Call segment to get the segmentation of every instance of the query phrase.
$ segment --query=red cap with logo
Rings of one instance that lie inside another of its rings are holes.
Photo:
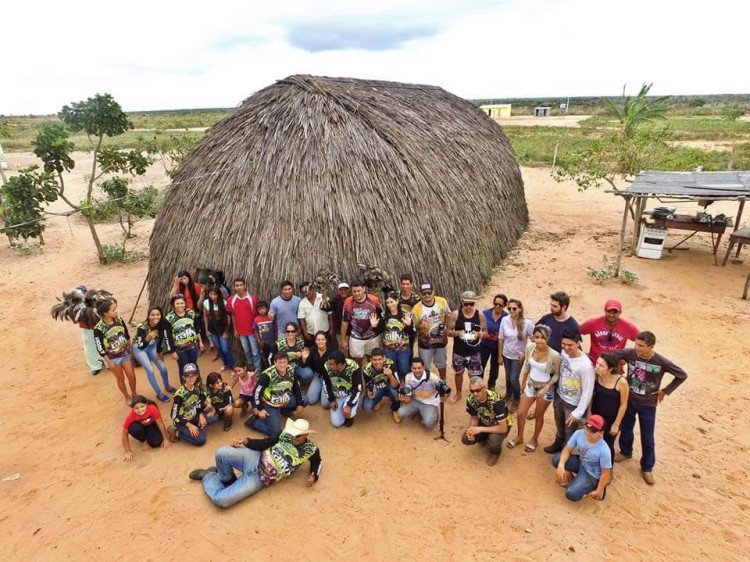
[[[603,418],[599,415],[591,415],[588,419],[586,423],[596,430],[601,431],[604,427],[605,423]]]
[[[606,301],[604,309],[606,311],[613,310],[617,310],[618,312],[622,312],[622,307],[621,303],[617,300],[613,299],[609,299],[611,300]]]

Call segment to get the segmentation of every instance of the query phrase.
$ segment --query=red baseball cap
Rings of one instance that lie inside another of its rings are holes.
[[[617,300],[613,299],[609,299],[611,300],[606,301],[604,309],[606,311],[613,310],[617,310],[618,312],[622,312],[622,307],[621,303]]]
[[[587,419],[587,424],[599,431],[603,429],[605,424],[604,419],[599,415],[592,415]]]

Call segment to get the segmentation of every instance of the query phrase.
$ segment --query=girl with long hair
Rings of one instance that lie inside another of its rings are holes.
[[[126,403],[130,403],[131,397],[136,391],[136,379],[132,359],[130,337],[126,324],[117,314],[117,302],[114,298],[99,303],[96,308],[97,315],[101,318],[94,328],[94,335],[97,348],[105,363],[116,378],[118,388],[124,396]],[[130,389],[130,394],[128,393],[125,382],[126,376]]]
[[[166,316],[167,323],[165,333],[166,351],[178,362],[180,382],[184,384],[184,368],[189,362],[197,365],[199,354],[204,348],[204,344],[198,329],[195,311],[186,307],[185,296],[178,294],[172,297],[171,301],[172,309]],[[201,384],[200,374],[198,376],[198,384]]]
[[[138,394],[134,394],[130,403],[131,410],[126,417],[122,427],[122,441],[124,452],[123,460],[128,461],[133,459],[133,452],[130,446],[129,436],[142,443],[142,449],[146,451],[156,447],[169,448],[170,442],[158,406],[153,402]]]
[[[602,353],[597,360],[595,367],[596,379],[589,413],[599,415],[604,419],[603,438],[610,449],[611,456],[614,460],[614,442],[620,430],[620,424],[624,416],[627,407],[629,395],[629,386],[626,378],[619,373],[619,359],[612,353]]]
[[[161,376],[165,391],[173,394],[178,390],[170,385],[167,369],[162,360],[161,353],[164,347],[164,335],[168,327],[161,308],[153,305],[148,311],[145,321],[138,325],[132,348],[133,354],[136,359],[143,367],[146,372],[148,380],[154,391],[158,400],[168,402],[171,398],[163,393],[156,379],[153,366],[155,365]]]
[[[229,341],[229,330],[231,323],[231,318],[226,311],[226,302],[222,294],[220,287],[215,286],[211,286],[206,290],[207,296],[203,303],[204,314],[203,315],[204,326],[209,339],[220,355],[222,362],[221,371],[234,369],[234,361]]]
[[[414,331],[411,311],[405,312],[400,304],[399,295],[396,291],[385,294],[385,309],[383,313],[383,343],[386,358],[394,363],[396,372],[403,378],[410,370],[410,364],[412,353],[411,343]]]
[[[501,320],[498,335],[498,353],[503,359],[506,382],[506,392],[505,399],[511,412],[516,412],[520,399],[520,386],[519,377],[524,361],[525,348],[529,339],[532,335],[534,326],[532,321],[524,317],[523,305],[519,299],[509,299],[507,307],[509,314]]]

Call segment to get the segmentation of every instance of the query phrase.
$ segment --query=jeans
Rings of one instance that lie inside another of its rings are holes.
[[[393,361],[396,373],[403,379],[404,376],[410,372],[410,364],[412,356],[412,352],[411,349],[399,350],[392,350],[387,348],[384,350],[387,358]]]
[[[421,415],[423,425],[429,429],[433,429],[438,421],[439,409],[437,405],[425,404],[413,398],[411,401],[399,404],[398,415],[402,418],[409,417],[417,413]]]
[[[621,453],[628,457],[632,456],[636,415],[638,416],[642,451],[641,466],[642,471],[651,471],[655,464],[655,436],[656,406],[638,404],[629,399],[626,411],[621,422],[619,444]]]
[[[494,391],[499,373],[499,367],[498,348],[496,344],[491,348],[484,345],[480,345],[480,350],[482,370],[484,371],[489,359],[490,367],[488,382],[488,388],[493,389]]]
[[[520,401],[520,382],[519,378],[522,367],[522,363],[516,359],[510,359],[504,356],[503,357],[503,363],[505,372],[506,386],[506,392],[505,399],[507,400]]]
[[[84,351],[88,367],[92,372],[103,369],[105,365],[102,358],[97,351],[93,330],[89,329],[81,329],[82,338]]]
[[[182,385],[184,382],[183,372],[185,364],[192,363],[198,366],[198,358],[200,354],[200,350],[198,344],[192,348],[177,351],[178,358],[179,376]]]
[[[133,355],[146,372],[148,380],[154,392],[158,397],[162,392],[156,380],[152,363],[155,364],[160,373],[165,390],[170,387],[167,370],[163,362],[158,358],[157,345],[156,340],[153,340],[145,349],[141,349],[134,345],[132,348]]]
[[[379,389],[375,389],[373,399],[365,395],[363,407],[365,411],[372,411],[373,407],[380,403],[383,398],[390,397],[391,401],[391,411],[398,411],[400,404],[398,400],[398,392],[395,388],[388,386]]]
[[[243,447],[222,446],[216,452],[215,457],[217,472],[209,472],[203,477],[202,484],[205,492],[214,504],[219,507],[229,507],[261,490],[265,487],[258,470],[262,453]],[[240,472],[240,476],[235,479],[234,468]]]
[[[342,426],[347,418],[345,416],[343,410],[344,406],[347,405],[351,397],[350,393],[343,396],[335,398],[337,405],[337,409],[330,408],[330,416],[331,422],[334,427],[338,427]],[[351,407],[351,412],[348,418],[355,418],[359,404],[356,405]]]
[[[311,381],[306,394],[306,401],[308,405],[316,404],[317,402],[321,400],[321,396],[323,389],[323,383],[319,374],[315,373]]]
[[[281,408],[273,407],[267,404],[262,405],[268,415],[265,419],[255,416],[252,418],[251,425],[254,429],[271,437],[277,437],[281,432],[281,420],[282,416],[289,417],[293,414],[297,406],[295,398],[293,396],[287,406]]]
[[[469,441],[467,436],[465,433],[462,437],[462,443],[465,445],[474,445],[485,441],[489,441],[489,449],[492,454],[500,455],[502,451],[502,445],[509,432],[503,433],[480,433],[476,435],[474,441]]]
[[[565,423],[568,418],[576,408],[576,406],[569,404],[562,399],[556,391],[553,402],[554,419],[556,426],[556,433],[555,442],[563,444],[566,444],[574,432],[579,428],[579,424],[575,423],[569,426]]]
[[[147,441],[151,447],[159,447],[163,441],[163,437],[156,423],[152,422],[152,423],[144,426],[141,422],[133,422],[128,428],[128,432],[132,437],[141,442]]]
[[[255,335],[241,335],[239,337],[248,365],[252,364],[256,372],[260,373],[262,369],[262,360],[260,346]]]
[[[189,422],[199,428],[198,429],[198,436],[193,438],[185,424],[177,427],[176,426],[176,431],[182,441],[197,446],[203,446],[206,442],[206,435],[205,430],[198,427],[198,416]]]
[[[228,337],[218,336],[209,332],[208,336],[211,342],[219,353],[223,364],[230,369],[234,369],[234,361]]]
[[[300,384],[303,382],[312,381],[315,376],[314,370],[310,367],[303,366],[298,363],[294,363],[294,372],[295,376]]]
[[[580,464],[580,459],[579,455],[571,455],[565,464],[565,470],[574,473],[575,477],[567,486],[565,495],[568,500],[575,501],[580,501],[588,493],[596,490],[599,480],[588,474]],[[557,469],[561,455],[562,454],[558,453],[552,456],[552,466]]]

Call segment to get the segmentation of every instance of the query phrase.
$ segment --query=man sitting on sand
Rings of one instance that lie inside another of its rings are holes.
[[[291,475],[306,461],[310,460],[310,474],[306,481],[306,486],[310,487],[317,482],[323,464],[318,447],[308,439],[308,435],[317,432],[310,429],[308,421],[303,419],[288,419],[282,432],[276,437],[269,437],[262,439],[235,439],[231,446],[225,446],[218,449],[215,454],[216,466],[205,469],[196,469],[189,473],[189,479],[202,481],[204,490],[213,503],[219,507],[228,507]]]

